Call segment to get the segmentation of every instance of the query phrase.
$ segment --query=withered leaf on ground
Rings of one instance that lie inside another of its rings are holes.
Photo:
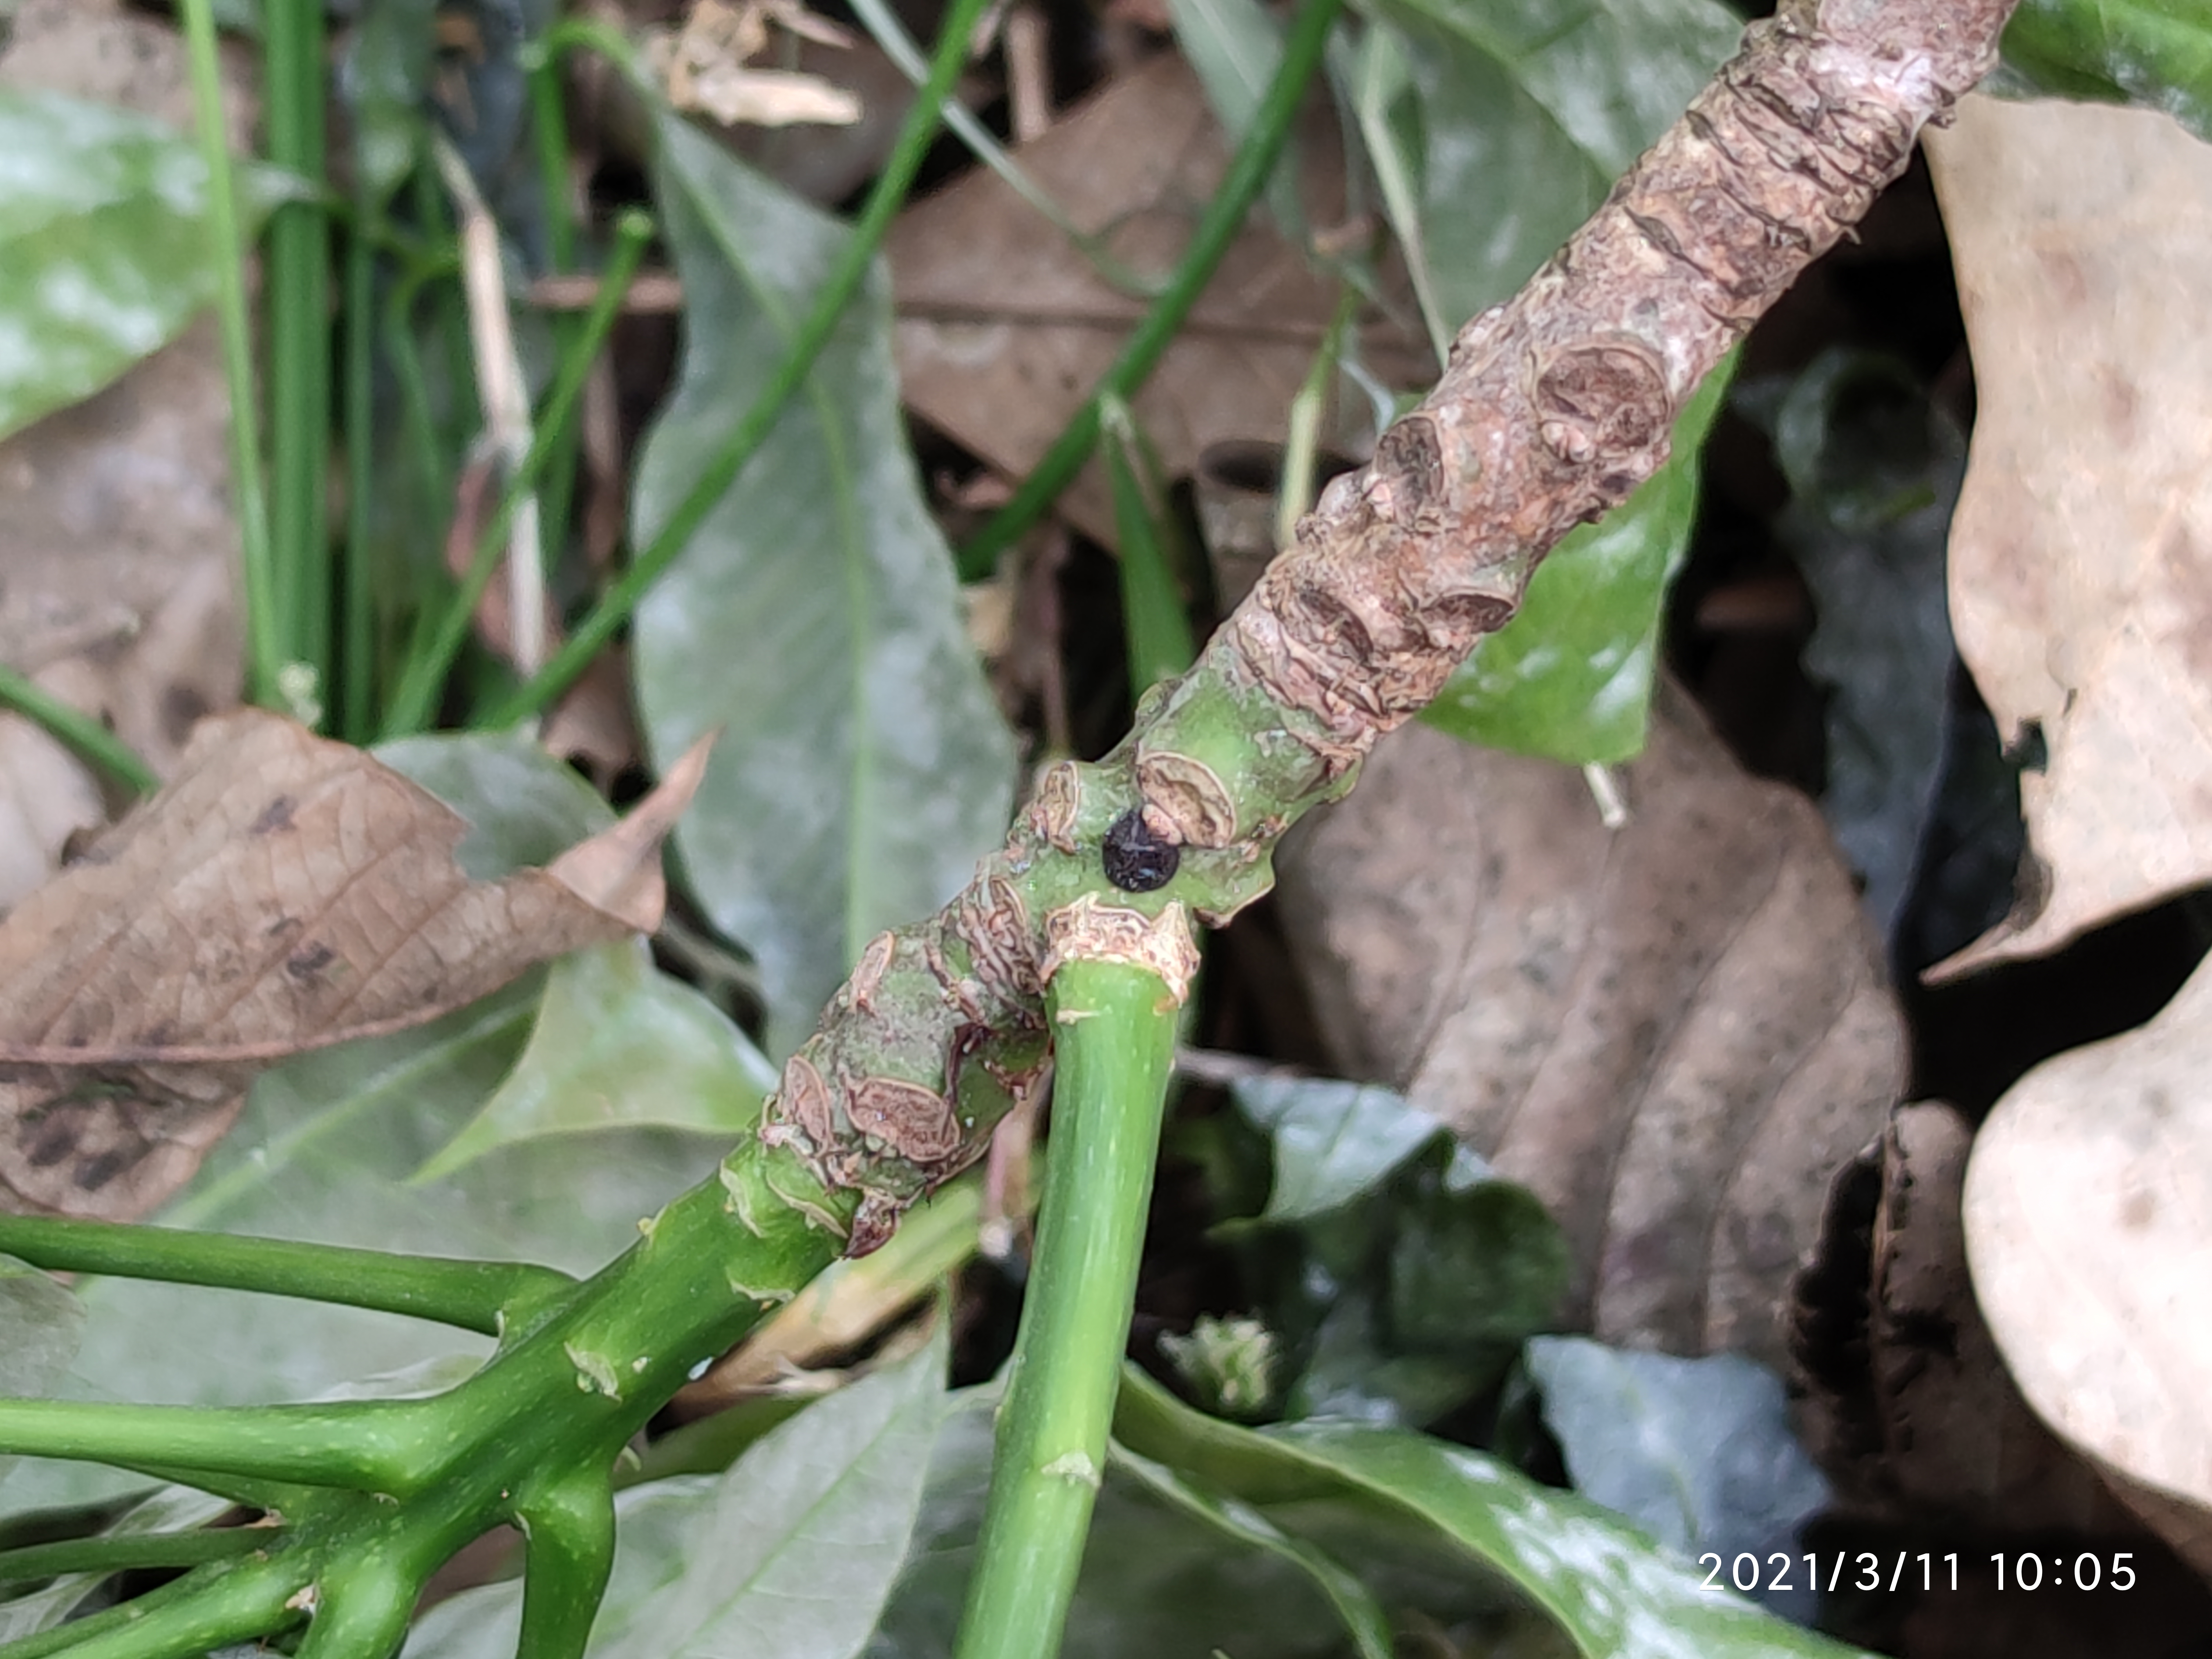
[[[2212,878],[2212,332],[2184,322],[2212,308],[2212,150],[2161,113],[2053,103],[2008,104],[1969,97],[1953,131],[1929,135],[1934,175],[1949,232],[1974,363],[1979,410],[1950,545],[1952,611],[1959,647],[2008,742],[2038,731],[2047,759],[2022,777],[2022,803],[2039,869],[2013,919],[1949,967],[2047,951],[2112,916]]]
[[[1038,224],[1035,211],[996,177],[981,170],[904,212],[889,238],[902,385],[908,405],[1008,477],[1025,473],[1084,402],[1145,311],[1146,296],[1114,288],[1082,252]],[[1257,218],[1231,247],[1169,353],[1133,404],[1170,477],[1186,476],[1206,444],[1226,440],[1278,440],[1337,305],[1338,286]],[[1123,76],[1017,154],[1025,171],[1084,228],[1101,239],[1117,261],[1150,279],[1171,270],[1226,169],[1228,149],[1193,71],[1172,53]],[[1361,336],[1369,366],[1395,386],[1425,386],[1434,374],[1426,348],[1403,331],[1377,325]],[[1086,533],[1111,546],[1116,541],[1109,492],[1095,468],[1063,495],[1059,509]],[[1308,209],[1319,224],[1341,210],[1341,156],[1333,136],[1309,145]]]
[[[1741,774],[1678,690],[1662,681],[1647,751],[1620,775],[1632,817],[1620,832],[1606,831],[1578,769],[1478,749],[1422,727],[1407,727],[1381,744],[1352,798],[1321,814],[1281,858],[1285,917],[1327,1042],[1345,1071],[1401,1085],[1415,1104],[1451,1124],[1503,1174],[1537,1191],[1565,1228],[1577,1257],[1574,1317],[1607,1341],[1692,1354],[1735,1346],[1779,1367],[1788,1285],[1814,1243],[1831,1175],[1878,1133],[1904,1081],[1903,1032],[1846,873],[1811,802]]]
[[[216,328],[206,318],[83,404],[57,411],[0,444],[0,660],[70,704],[105,719],[125,741],[166,775],[198,717],[239,700],[242,641],[234,594],[236,531],[226,495],[228,400]],[[0,61],[0,86],[59,92],[153,115],[189,132],[194,107],[183,41],[172,24],[114,0],[27,0],[12,12]],[[51,875],[70,836],[106,820],[100,785],[74,757],[27,720],[0,714],[0,908]],[[234,147],[252,131],[256,106],[240,55],[226,54],[224,105]]]
[[[1838,1182],[1816,1267],[1800,1283],[1795,1350],[1808,1375],[1808,1439],[1852,1507],[1904,1518],[1936,1516],[1997,1533],[2128,1534],[2137,1530],[2087,1464],[2058,1443],[2029,1409],[2005,1368],[1975,1301],[1967,1268],[1960,1205],[1972,1130],[1952,1106],[1931,1100],[1899,1107],[1880,1141]]]
[[[244,710],[204,723],[163,791],[0,922],[0,1203],[15,1209],[121,1219],[143,1215],[185,1180],[235,1115],[251,1077],[264,1065],[300,1051],[410,1027],[487,994],[539,961],[657,924],[662,903],[657,846],[696,783],[702,755],[689,755],[631,817],[572,849],[549,868],[472,883],[453,859],[467,823],[434,797],[367,755],[260,711]]]
[[[2062,1054],[2032,1071],[2004,1095],[1977,1137],[1963,1198],[1966,1242],[1976,1291],[1997,1345],[2027,1400],[2053,1430],[2106,1470],[2119,1497],[2179,1552],[2212,1573],[2212,965],[2202,966],[2159,1017],[2136,1031]]]

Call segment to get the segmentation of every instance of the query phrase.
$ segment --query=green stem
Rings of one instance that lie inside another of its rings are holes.
[[[41,1659],[48,1654],[66,1654],[69,1659],[195,1659],[229,1644],[255,1639],[295,1623],[303,1615],[295,1604],[303,1585],[299,1571],[267,1561],[210,1566],[137,1599],[16,1643],[0,1645],[0,1659]]]
[[[329,255],[327,216],[319,197],[325,179],[323,9],[318,3],[269,5],[264,11],[264,99],[269,160],[306,178],[314,195],[276,206],[269,222],[264,291],[268,310],[267,364],[270,417],[269,483],[273,595],[289,655],[311,665],[329,698],[331,605],[326,492],[330,428]]]
[[[198,144],[208,171],[209,227],[215,250],[217,307],[230,411],[229,428],[232,491],[238,521],[246,617],[249,683],[257,699],[273,703],[289,646],[283,635],[262,471],[243,251],[225,133],[219,59],[212,0],[181,0],[188,50]]]
[[[655,535],[539,672],[493,711],[485,723],[494,728],[513,725],[542,710],[568,686],[629,617],[641,598],[683,550],[775,428],[785,404],[806,380],[854,296],[857,294],[938,131],[942,107],[966,59],[970,41],[989,0],[951,0],[925,83],[908,112],[891,152],[811,312],[800,324],[785,357],[757,399],[707,463],[699,479]]]
[[[343,574],[343,630],[339,654],[343,677],[337,700],[340,730],[352,741],[364,741],[376,730],[376,594],[372,550],[376,467],[374,396],[376,317],[374,308],[375,249],[367,223],[376,210],[364,186],[357,196],[356,220],[347,242],[343,337],[344,364],[344,437],[347,470],[347,515]]]
[[[435,1406],[423,1401],[363,1401],[335,1404],[223,1408],[0,1398],[0,1443],[9,1454],[106,1462],[183,1464],[221,1474],[404,1495],[422,1478],[420,1448]]]
[[[587,1467],[553,1477],[522,1494],[515,1512],[526,1536],[525,1591],[518,1652],[538,1659],[582,1659],[611,1571],[616,1540],[616,1523],[608,1476],[604,1468]]]
[[[552,272],[565,273],[578,269],[578,236],[569,180],[569,149],[563,101],[560,56],[541,43],[530,52],[527,81]],[[572,419],[556,435],[556,449],[542,494],[542,538],[549,568],[566,544],[581,428]],[[564,359],[574,348],[578,329],[576,319],[564,313],[551,319],[556,356]]]
[[[398,1255],[381,1251],[138,1225],[0,1214],[0,1251],[48,1271],[94,1273],[239,1290],[395,1313],[495,1336],[521,1308],[539,1306],[575,1285],[567,1274],[532,1264]]]
[[[1055,1101],[1036,1249],[997,1438],[993,1481],[956,1651],[958,1659],[1047,1659],[1057,1650],[1106,1454],[1106,1445],[1131,1313],[1173,1048],[1175,1009],[1163,981],[1148,969],[1124,963],[1075,959],[1061,964],[1049,985],[1049,1013],[1059,1041]]]
[[[148,763],[101,722],[52,695],[17,672],[0,665],[0,703],[28,718],[78,756],[136,795],[151,794],[160,787],[160,779]]]
[[[268,1546],[276,1535],[268,1528],[228,1528],[175,1533],[98,1536],[0,1551],[0,1583],[28,1581],[79,1572],[105,1574],[140,1568],[183,1568],[248,1553]]]
[[[1306,88],[1320,63],[1343,0],[1303,0],[1285,40],[1282,60],[1218,190],[1201,219],[1166,289],[1152,306],[1088,398],[1005,506],[959,551],[959,570],[964,580],[989,576],[1000,556],[1043,515],[1092,453],[1099,437],[1102,399],[1133,397],[1185,320],[1267,183]]]
[[[616,245],[594,301],[561,368],[524,459],[506,483],[497,507],[480,534],[466,575],[441,615],[427,645],[410,659],[385,723],[384,736],[393,738],[422,729],[428,721],[451,665],[465,641],[479,601],[497,570],[515,511],[552,459],[595,359],[607,337],[653,234],[651,221],[641,212],[626,213],[617,225]]]

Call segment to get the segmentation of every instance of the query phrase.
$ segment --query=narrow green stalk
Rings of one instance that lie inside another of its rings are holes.
[[[215,250],[218,313],[230,410],[229,428],[233,501],[238,522],[246,604],[249,684],[257,700],[275,703],[279,672],[289,657],[290,645],[283,633],[263,477],[242,244],[225,133],[216,31],[211,0],[179,0],[187,41],[198,140],[208,172],[210,229]]]
[[[252,1640],[296,1623],[305,1613],[294,1605],[303,1583],[298,1571],[272,1563],[250,1562],[211,1565],[147,1595],[17,1643],[0,1645],[0,1659],[40,1659],[47,1654],[66,1654],[69,1659],[196,1659],[229,1644]]]
[[[160,779],[147,763],[101,722],[48,693],[16,671],[0,665],[0,703],[28,718],[78,756],[135,794],[149,794],[160,787]]]
[[[524,460],[507,481],[497,507],[480,533],[468,572],[437,621],[425,649],[413,654],[383,726],[386,738],[409,734],[427,726],[452,664],[465,639],[478,603],[497,569],[514,517],[521,500],[534,486],[557,447],[559,433],[570,418],[592,363],[610,332],[653,233],[650,219],[632,210],[617,223],[616,244],[598,293],[560,369]]]
[[[247,1477],[399,1494],[416,1485],[423,1473],[420,1448],[434,1408],[424,1401],[374,1401],[335,1404],[224,1408],[0,1398],[0,1443],[10,1454],[131,1465],[160,1462]]]
[[[528,53],[527,81],[551,271],[562,274],[578,269],[578,236],[570,187],[568,141],[563,102],[560,55],[541,42]],[[581,430],[580,422],[571,420],[556,435],[556,447],[541,495],[544,552],[549,568],[566,543]],[[575,317],[563,313],[551,319],[556,357],[564,360],[574,345],[578,327]]]
[[[513,725],[542,710],[571,683],[629,617],[640,600],[684,547],[774,428],[785,404],[806,380],[866,274],[939,126],[941,109],[967,58],[969,43],[990,0],[952,0],[943,23],[927,80],[908,113],[890,154],[811,313],[799,325],[787,355],[760,396],[706,465],[698,481],[654,536],[536,676],[495,708],[486,723],[494,728]]]
[[[1291,406],[1278,501],[1275,539],[1278,548],[1291,546],[1297,521],[1314,505],[1320,431],[1337,375],[1344,339],[1361,300],[1358,289],[1346,284],[1321,345]]]
[[[48,1271],[92,1273],[225,1288],[391,1312],[495,1336],[501,1334],[501,1315],[543,1304],[574,1287],[575,1281],[556,1270],[531,1264],[398,1255],[375,1250],[129,1224],[0,1214],[0,1251]]]
[[[97,1536],[0,1551],[0,1583],[22,1582],[81,1572],[104,1574],[140,1568],[182,1568],[231,1558],[267,1547],[276,1535],[268,1528],[228,1528],[184,1532]]]
[[[191,1596],[200,1587],[192,1577],[185,1576],[127,1601],[112,1605],[84,1617],[11,1642],[0,1643],[0,1659],[45,1659],[47,1655],[64,1652],[119,1628],[142,1627],[144,1620],[169,1604]]]
[[[1118,544],[1120,579],[1132,700],[1158,681],[1184,672],[1194,659],[1196,647],[1177,579],[1178,562],[1170,550],[1178,538],[1152,453],[1126,404],[1116,396],[1102,399],[1103,454],[1113,498]]]
[[[1006,1397],[1000,1411],[992,1486],[956,1650],[957,1659],[1048,1659],[1057,1651],[1099,1482],[1132,1309],[1173,1048],[1176,1011],[1163,981],[1148,969],[1127,963],[1073,959],[1054,974],[1048,1002],[1059,1046],[1054,1115],[1036,1246]]]
[[[1133,397],[1188,315],[1268,181],[1309,82],[1320,64],[1343,0],[1302,0],[1285,40],[1282,60],[1217,193],[1203,215],[1174,276],[1079,410],[1004,507],[959,550],[959,571],[964,580],[989,576],[1000,554],[1041,518],[1091,455],[1099,437],[1102,398]]]
[[[269,222],[264,289],[267,308],[267,372],[270,416],[269,507],[273,595],[288,656],[312,666],[325,702],[330,697],[331,601],[326,495],[331,415],[328,223],[320,195],[325,179],[324,14],[319,3],[266,6],[263,32],[264,125],[269,160],[304,177],[313,192],[307,199],[280,204]]]
[[[374,422],[376,318],[374,309],[375,250],[367,223],[376,210],[365,188],[356,193],[355,220],[347,240],[343,342],[344,440],[347,474],[347,512],[343,571],[343,627],[339,651],[342,680],[337,690],[338,729],[352,742],[366,741],[377,728],[376,588],[372,550],[377,481]]]

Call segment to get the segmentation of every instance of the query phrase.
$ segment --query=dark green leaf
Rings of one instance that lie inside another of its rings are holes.
[[[2212,18],[2200,4],[2175,4],[2170,0],[2023,0],[2002,38],[2003,73],[1996,88],[2013,93],[2135,105],[2166,112],[2201,138],[2212,140]]]
[[[1827,1484],[1791,1434],[1784,1386],[1770,1371],[1741,1355],[1720,1354],[1696,1359],[1617,1350],[1585,1338],[1539,1337],[1528,1343],[1525,1362],[1542,1395],[1544,1415],[1577,1491],[1639,1526],[1687,1560],[1711,1550],[1730,1560],[1740,1552],[1793,1553],[1799,1528],[1828,1501]],[[1811,1613],[1810,1597],[1790,1611]]]
[[[1506,1370],[1524,1337],[1550,1323],[1571,1273],[1565,1242],[1540,1202],[1518,1185],[1498,1180],[1444,1129],[1389,1089],[1316,1079],[1260,1079],[1240,1081],[1231,1091],[1240,1109],[1273,1139],[1274,1186],[1259,1224],[1233,1224],[1224,1231],[1244,1252],[1266,1323],[1282,1336],[1294,1366],[1281,1405],[1291,1416],[1345,1415],[1376,1421],[1426,1424],[1487,1387]]]
[[[1686,405],[1674,429],[1673,456],[1620,508],[1600,522],[1580,528],[1559,545],[1536,570],[1520,614],[1500,633],[1485,641],[1422,715],[1427,722],[1470,742],[1575,763],[1609,763],[1630,758],[1644,746],[1665,593],[1686,551],[1696,516],[1701,450],[1733,369],[1733,357],[1705,380]]]
[[[1146,1455],[1285,1516],[1289,1505],[1354,1489],[1422,1521],[1547,1611],[1590,1659],[1839,1659],[1850,1650],[1765,1614],[1726,1589],[1705,1588],[1704,1575],[1605,1511],[1576,1497],[1542,1487],[1505,1464],[1475,1451],[1405,1430],[1344,1423],[1301,1423],[1255,1431],[1201,1417],[1131,1368],[1126,1372],[1115,1425],[1116,1439]]]
[[[926,510],[899,419],[886,286],[879,266],[775,432],[638,612],[635,647],[640,702],[655,755],[670,759],[707,730],[724,729],[697,800],[675,833],[688,881],[716,927],[759,959],[769,1004],[771,1049],[794,1047],[857,953],[878,930],[927,915],[951,895],[1003,833],[1015,776],[1012,742],[964,635],[950,555]],[[649,438],[634,496],[636,540],[648,541],[774,370],[848,231],[753,173],[680,120],[663,115],[657,198],[685,291],[687,340],[679,389]]]
[[[1327,1212],[1370,1192],[1412,1153],[1446,1130],[1436,1120],[1413,1109],[1400,1094],[1386,1087],[1328,1079],[1264,1076],[1236,1080],[1231,1092],[1241,1111],[1273,1139],[1273,1182],[1261,1220],[1290,1222]],[[1474,1154],[1460,1148],[1455,1159],[1462,1185],[1480,1176],[1482,1165]]]
[[[149,117],[41,91],[0,90],[0,437],[93,393],[175,336],[216,289],[216,256],[207,220],[207,169],[191,141]],[[273,170],[254,167],[237,173],[248,229],[287,191]]]

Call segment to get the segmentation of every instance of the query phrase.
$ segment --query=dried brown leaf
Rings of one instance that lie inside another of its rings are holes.
[[[1025,474],[1087,397],[1146,307],[1145,297],[1115,289],[1063,237],[1039,233],[1035,212],[998,178],[981,169],[902,214],[890,236],[902,386],[908,405],[1007,476]],[[1224,440],[1282,440],[1287,415],[1337,305],[1336,288],[1257,217],[1232,246],[1167,356],[1133,402],[1136,416],[1170,477],[1188,474],[1205,446]],[[1023,167],[1079,225],[1103,239],[1121,264],[1157,277],[1171,269],[1226,169],[1227,149],[1191,70],[1171,54],[1121,77],[1017,154]],[[1368,365],[1395,386],[1425,386],[1434,374],[1425,344],[1381,325],[1362,335]],[[1116,541],[1109,495],[1094,468],[1060,498],[1060,509],[1088,534],[1109,545]],[[1332,137],[1304,145],[1311,211],[1324,222],[1342,200],[1341,155]]]
[[[1816,1267],[1801,1281],[1794,1353],[1809,1373],[1806,1407],[1810,1444],[1854,1504],[1904,1519],[1935,1516],[1997,1532],[2126,1533],[2135,1529],[2091,1468],[2053,1437],[2030,1410],[2005,1369],[1975,1300],[1967,1267],[1960,1204],[1972,1130],[1948,1104],[1926,1101],[1899,1108],[1880,1142],[1852,1171],[1879,1184],[1873,1215],[1850,1214],[1848,1194],[1856,1181],[1840,1181]]]
[[[1831,1176],[1881,1129],[1904,1079],[1903,1035],[1849,880],[1816,811],[1798,793],[1744,776],[1678,690],[1662,685],[1646,753],[1620,773],[1631,822],[1608,833],[1577,769],[1480,750],[1414,725],[1383,739],[1350,799],[1328,811],[1281,860],[1285,919],[1328,1047],[1347,1073],[1392,1081],[1547,1202],[1572,1243],[1578,1269],[1573,1315],[1606,1340],[1692,1353],[1735,1346],[1779,1362],[1789,1283],[1814,1245]]]
[[[1996,1341],[2026,1398],[2047,1424],[2113,1477],[2118,1494],[2182,1555],[2212,1574],[2212,966],[2203,967],[2151,1024],[2119,1037],[2063,1054],[2030,1072],[2003,1097],[1978,1135],[1965,1187],[1964,1225],[1975,1288]]]
[[[1950,550],[1953,620],[1960,650],[2008,737],[2039,728],[2048,763],[2023,778],[2023,804],[2039,870],[2014,918],[1950,968],[2046,951],[2112,916],[2212,878],[2212,335],[2197,321],[2212,305],[2212,150],[2161,113],[2052,103],[2019,105],[1969,97],[1953,131],[1929,138],[1974,358],[1979,409]]]
[[[650,925],[661,906],[654,852],[696,778],[696,756],[634,817],[571,850],[550,868],[472,884],[453,860],[466,823],[428,793],[362,753],[261,711],[244,710],[203,724],[167,788],[0,923],[0,1197],[9,1208],[125,1219],[146,1212],[184,1181],[231,1121],[256,1070],[297,1051],[410,1027],[488,994],[538,962]]]

